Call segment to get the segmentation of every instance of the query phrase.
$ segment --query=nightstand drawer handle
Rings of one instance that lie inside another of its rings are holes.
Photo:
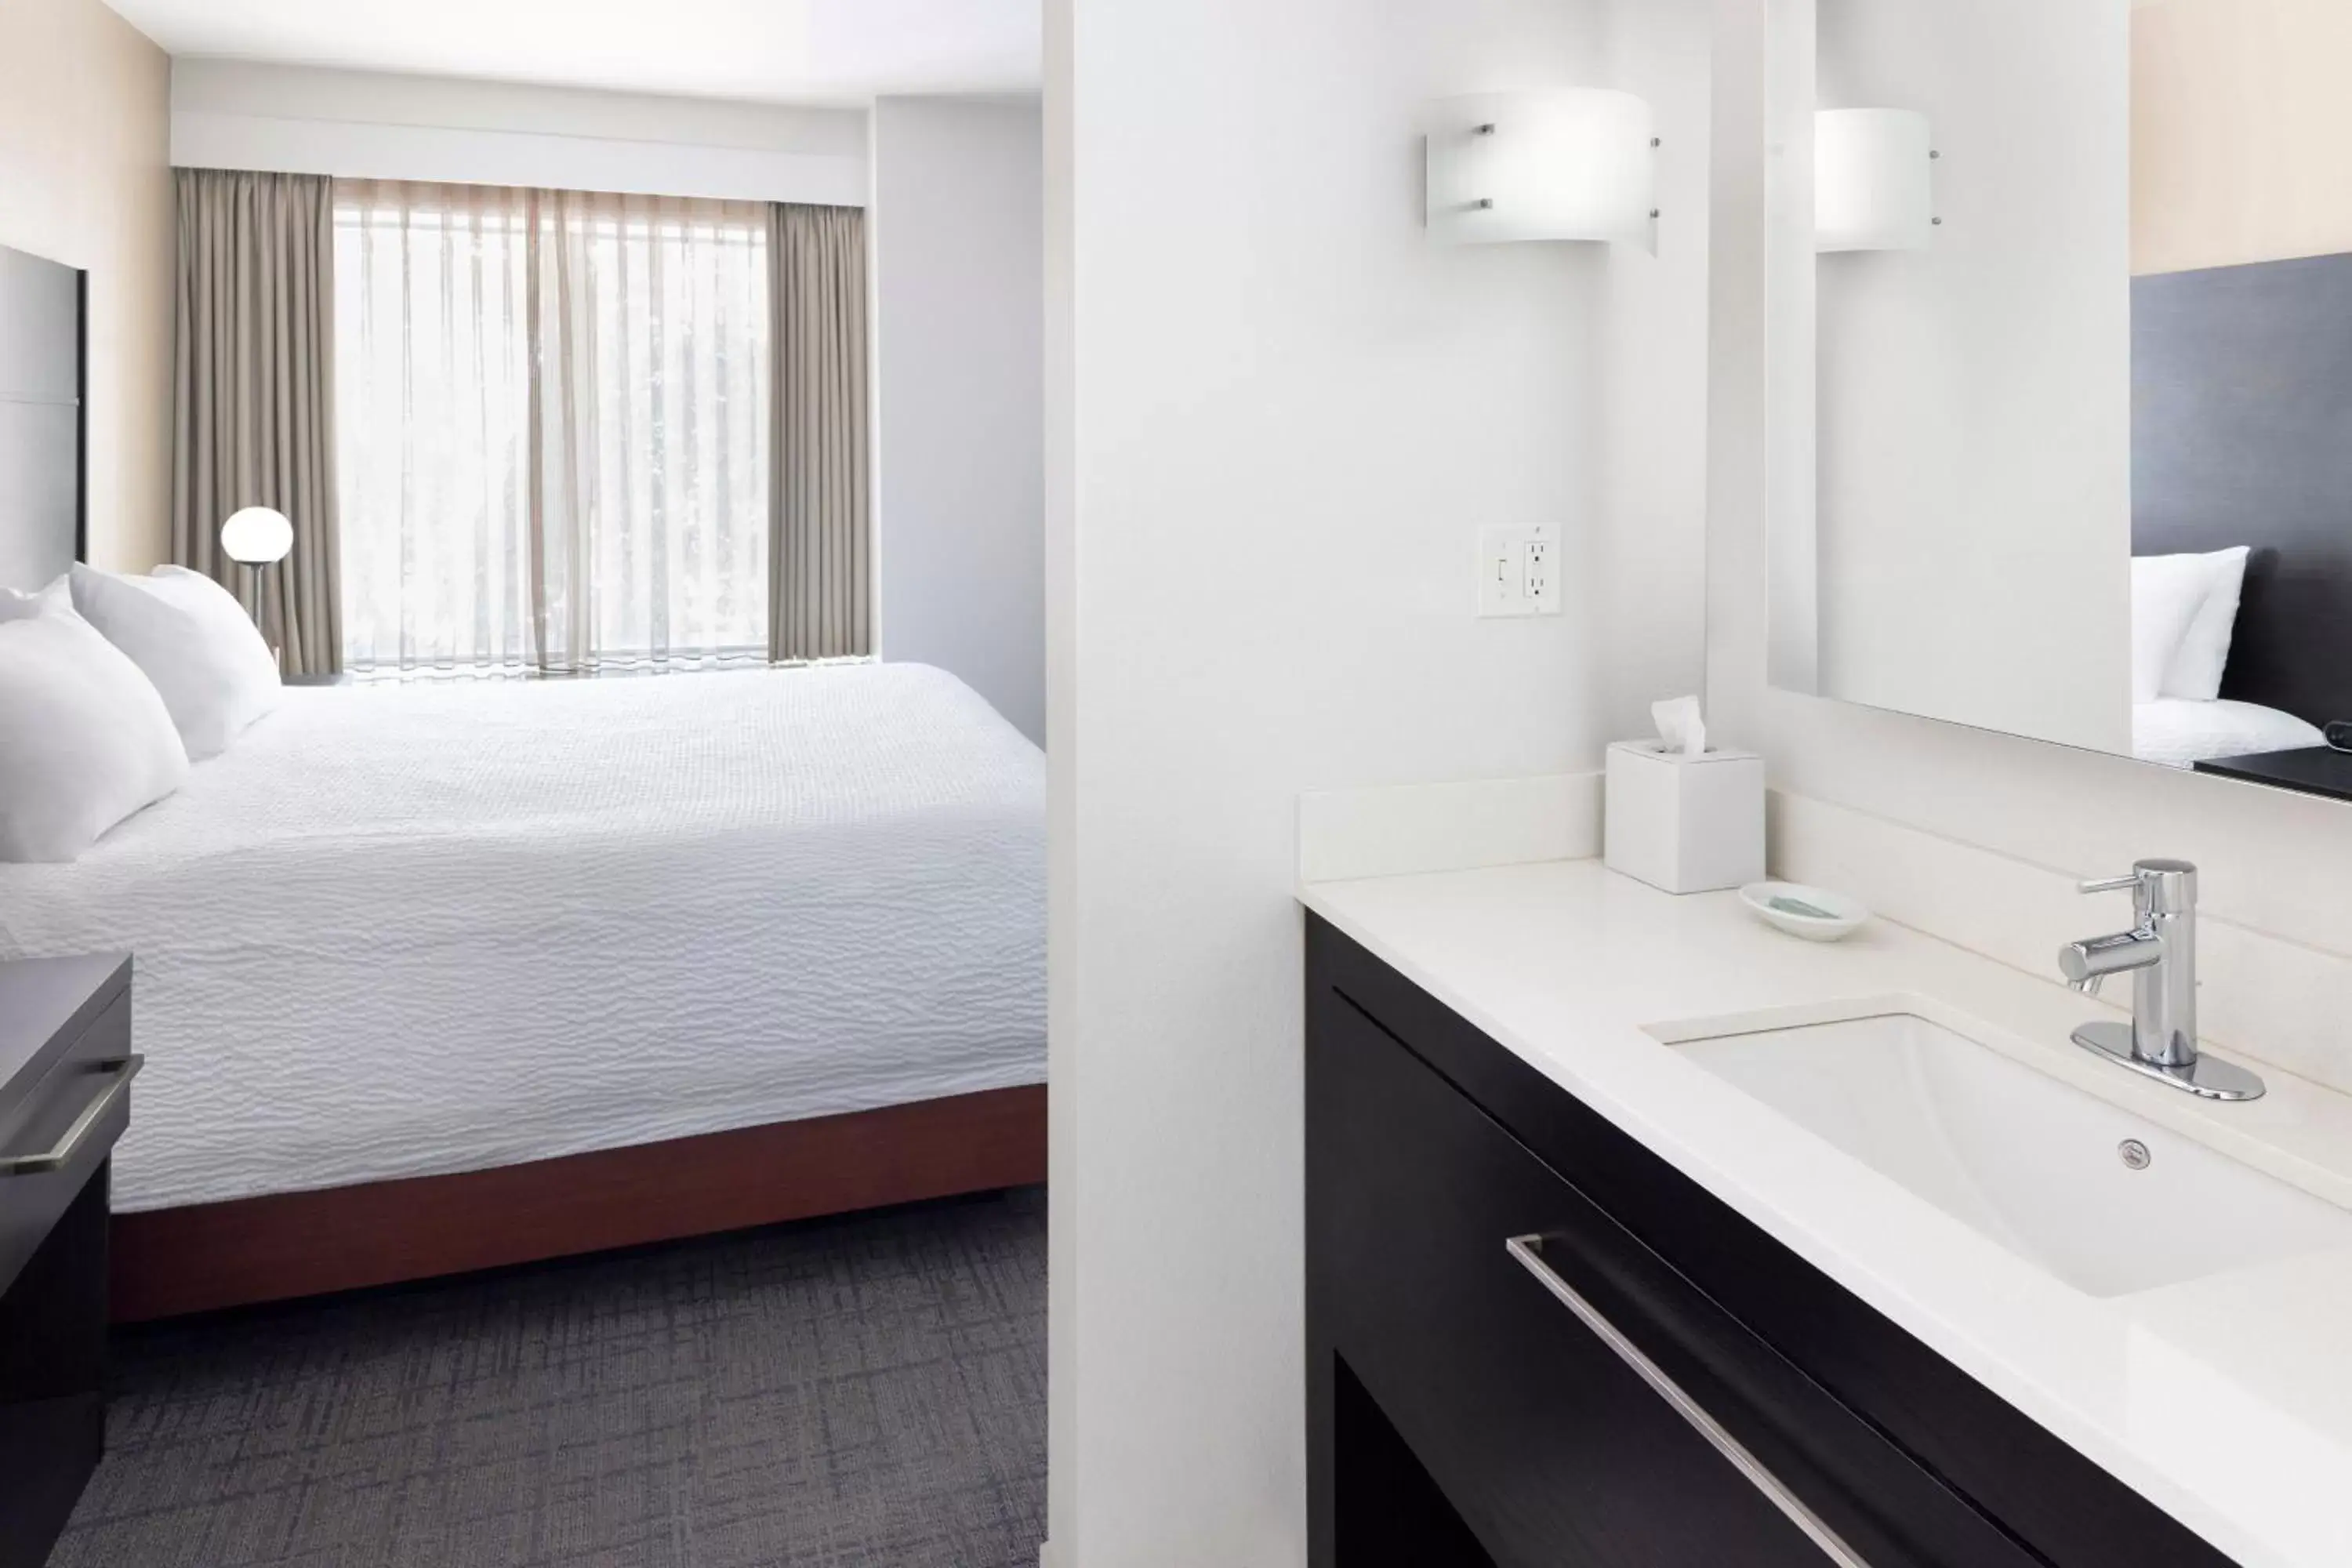
[[[143,1068],[144,1056],[133,1055],[93,1065],[106,1073],[110,1082],[76,1118],[53,1148],[44,1152],[0,1159],[0,1178],[51,1173],[65,1167],[76,1158],[93,1130],[128,1093],[130,1083]]]
[[[1531,1235],[1507,1239],[1507,1250],[1696,1431],[1721,1454],[1748,1482],[1812,1541],[1828,1558],[1843,1568],[1868,1568],[1866,1563],[1756,1457],[1541,1258],[1542,1236]]]

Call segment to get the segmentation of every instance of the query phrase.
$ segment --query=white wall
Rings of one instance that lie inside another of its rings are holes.
[[[167,160],[167,57],[98,0],[7,0],[0,5],[0,243],[89,270],[88,528],[89,558],[100,566],[137,571],[165,559],[169,546],[174,205]]]
[[[887,659],[930,663],[957,674],[1041,746],[1045,742],[1043,120],[1038,107],[925,98],[881,98],[872,123],[876,505],[880,654]]]
[[[178,166],[253,169],[361,178],[400,179],[848,205],[864,205],[867,188],[866,115],[860,110],[803,108],[396,74],[183,58],[172,66],[172,162]]]
[[[2335,803],[1771,689],[1764,679],[1767,306],[1764,293],[1766,0],[1713,0],[1717,18],[1712,384],[1710,387],[1708,689],[1719,725],[1732,741],[1766,752],[1777,787],[1991,852],[2025,873],[2114,874],[2142,855],[2179,855],[2200,864],[2202,901],[2216,940],[2203,944],[2207,995],[2229,995],[2241,1018],[2229,1035],[2292,1060],[2331,1056],[2352,1084],[2352,1054],[2339,1026],[2352,986],[2352,902],[2343,893],[2352,865],[2352,808]],[[1965,920],[1948,912],[1971,890],[1945,887],[1950,861],[1895,849],[1877,855],[1877,875],[1908,885],[1919,923],[1990,952],[1995,910]],[[2056,893],[2061,911],[2031,910],[2032,930],[2044,933],[2063,920],[2081,936],[2121,924],[2116,904]],[[2022,884],[2060,887],[2061,878],[2025,876]]]
[[[1698,5],[1566,0],[1314,0],[1272,7],[1248,0],[1054,0],[1049,8],[1048,685],[1052,728],[1052,1539],[1059,1568],[1297,1563],[1304,1556],[1299,914],[1291,898],[1297,795],[1317,787],[1551,773],[1592,767],[1611,735],[1646,727],[1646,700],[1699,678],[1706,38]],[[1559,84],[1622,85],[1655,97],[1664,144],[1660,258],[1551,245],[1446,250],[1420,234],[1419,106],[1450,93]],[[1481,523],[1555,523],[1568,544],[1570,612],[1555,619],[1474,620],[1473,555]]]
[[[2352,58],[2352,8],[2336,0],[2136,0],[2132,10],[2134,270],[2153,273],[2352,251],[2352,100],[2343,87]]]
[[[1775,47],[1784,73],[1771,107],[1784,153],[1776,162],[1774,268],[1775,343],[1790,356],[1817,353],[1815,397],[1775,401],[1776,445],[1793,471],[1811,454],[1815,515],[1776,518],[1786,542],[1816,552],[1819,692],[1845,700],[2116,752],[2130,750],[2129,110],[2126,0],[1787,0],[1774,14],[1794,36]],[[1926,113],[1941,157],[1934,166],[1939,226],[1926,251],[1811,254],[1809,135],[1814,104],[1823,108],[1900,107]],[[1785,479],[1784,505],[1803,504],[1794,472]],[[1776,367],[1776,380],[1794,393],[1801,380]]]

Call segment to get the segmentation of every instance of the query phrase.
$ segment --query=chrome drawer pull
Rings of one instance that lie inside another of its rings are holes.
[[[1614,1325],[1545,1262],[1541,1255],[1543,1238],[1538,1234],[1507,1239],[1507,1251],[1663,1399],[1841,1568],[1868,1568],[1868,1564],[1776,1476]]]
[[[0,1158],[0,1178],[45,1174],[62,1169],[75,1159],[92,1131],[128,1092],[131,1082],[143,1068],[143,1056],[134,1055],[92,1065],[106,1071],[111,1080],[76,1118],[55,1146],[46,1152]]]

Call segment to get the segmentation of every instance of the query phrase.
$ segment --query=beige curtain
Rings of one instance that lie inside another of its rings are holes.
[[[866,233],[861,209],[779,203],[771,209],[768,249],[774,339],[770,452],[769,654],[775,660],[868,655],[873,647]]]
[[[345,353],[341,363],[348,660],[357,668],[559,674],[765,662],[769,637],[770,235],[765,204],[390,182],[339,182],[336,190]]]
[[[211,574],[237,594],[283,654],[289,673],[328,673],[341,668],[335,432],[333,225],[330,184],[324,177],[183,168],[175,173],[178,207],[173,552],[176,562]],[[296,533],[290,555],[259,574],[257,604],[253,573],[226,559],[218,547],[218,527],[233,511],[250,505],[271,506],[289,517]]]

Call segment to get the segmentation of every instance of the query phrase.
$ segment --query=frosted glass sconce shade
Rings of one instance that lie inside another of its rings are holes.
[[[1922,113],[1892,109],[1850,109],[1818,111],[1815,118],[1815,176],[1816,247],[1819,251],[1926,249],[1934,224],[1929,122]]]
[[[1566,89],[1455,98],[1432,104],[1427,118],[1427,226],[1433,238],[1454,244],[1561,240],[1650,242],[1654,211],[1654,145],[1650,106],[1634,95],[1608,89]]]
[[[268,564],[279,561],[289,552],[294,539],[289,521],[280,512],[266,507],[247,507],[234,513],[221,525],[220,542],[223,552],[232,559],[248,565]]]

